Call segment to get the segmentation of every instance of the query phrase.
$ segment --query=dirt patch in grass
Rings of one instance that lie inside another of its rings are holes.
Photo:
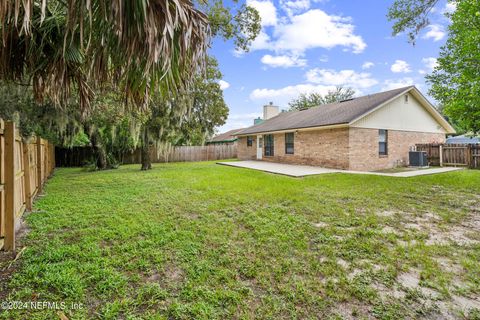
[[[475,245],[480,243],[480,238],[478,235],[478,231],[480,231],[480,215],[475,213],[471,214],[459,219],[460,221],[452,223],[445,222],[443,218],[435,213],[428,212],[424,214],[404,215],[404,220],[401,224],[407,233],[418,233],[426,235],[425,244],[430,245],[446,245],[453,244],[463,246],[468,246]]]
[[[386,301],[392,298],[397,299],[403,299],[405,296],[405,292],[396,288],[395,286],[391,287],[387,287],[387,286],[381,283],[374,283],[372,286],[376,291],[382,300]]]
[[[418,288],[420,281],[420,276],[418,272],[414,271],[408,271],[410,272],[403,273],[398,276],[398,281],[401,285],[402,287],[410,289],[414,289]]]
[[[344,320],[369,319],[375,319],[370,313],[370,308],[366,305],[360,303],[348,302],[342,302],[337,304],[336,304],[334,308],[332,309],[332,313]]]
[[[383,210],[385,211],[380,211],[376,212],[377,215],[381,217],[389,217],[393,216],[398,212],[389,210]]]

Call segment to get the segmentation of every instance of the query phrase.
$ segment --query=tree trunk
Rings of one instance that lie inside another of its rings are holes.
[[[141,170],[148,170],[152,169],[151,159],[150,154],[150,149],[148,145],[144,145],[141,149]]]
[[[96,149],[97,151],[98,158],[97,159],[97,166],[99,170],[103,170],[107,169],[108,164],[107,163],[107,157],[106,152],[102,145],[98,145]]]
[[[106,151],[103,146],[98,140],[98,138],[95,133],[93,134],[92,134],[90,138],[91,140],[92,146],[94,149],[95,153],[97,157],[96,165],[99,170],[103,170],[107,169],[107,156]]]
[[[150,146],[149,139],[148,130],[145,126],[143,132],[143,141],[141,149],[141,170],[148,170],[152,169],[150,153]]]

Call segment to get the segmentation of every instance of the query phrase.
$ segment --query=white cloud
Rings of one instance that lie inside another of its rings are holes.
[[[369,69],[375,65],[373,62],[368,61],[366,62],[362,65],[362,69],[367,70],[365,69]]]
[[[261,60],[261,62],[271,67],[281,67],[285,68],[294,67],[301,67],[306,65],[307,61],[296,56],[278,55],[280,56],[264,55]]]
[[[234,114],[229,116],[226,122],[223,126],[218,129],[218,132],[222,133],[230,130],[248,127],[253,125],[253,122],[255,118],[261,117],[264,116],[260,113],[246,113],[242,114]]]
[[[438,64],[438,62],[436,58],[432,57],[427,57],[429,58],[423,58],[422,61],[425,65],[425,66],[431,70],[433,70]]]
[[[406,77],[404,78],[396,79],[392,79],[386,80],[383,84],[382,91],[392,90],[394,89],[415,85],[417,86],[417,88],[421,86],[420,84],[415,84],[414,78]]]
[[[297,85],[289,86],[278,89],[270,89],[266,88],[256,89],[251,92],[250,97],[253,100],[258,100],[267,102],[270,101],[274,101],[274,104],[286,107],[289,101],[293,99],[298,97],[302,93],[306,93],[317,92],[322,94],[326,94],[330,90],[334,90],[336,86],[330,86],[310,84],[299,84]]]
[[[328,48],[339,46],[350,48],[356,53],[360,53],[366,48],[366,44],[360,36],[354,34],[354,26],[350,23],[350,19],[338,16],[330,16],[323,11],[318,9],[314,9],[292,17],[290,23],[283,24],[279,24],[275,29],[276,40],[273,45],[274,50],[287,50],[295,52],[303,52],[308,49],[317,47]]]
[[[455,12],[457,7],[457,3],[455,2],[447,2],[447,3],[442,11],[445,15],[445,13],[450,13],[448,14]]]
[[[309,82],[330,86],[345,86],[354,88],[367,88],[375,85],[379,82],[371,77],[371,73],[366,73],[364,72],[358,73],[353,70],[343,70],[339,71],[315,68],[315,69],[310,70],[306,73],[306,77]]]
[[[397,73],[407,73],[411,72],[411,70],[410,66],[406,61],[400,60],[396,60],[394,64],[392,64],[391,69],[392,72]]]
[[[445,36],[446,34],[444,30],[443,26],[437,24],[433,24],[426,27],[429,29],[422,38],[425,39],[432,39],[436,42],[442,40]]]
[[[218,83],[220,85],[220,89],[223,90],[224,90],[230,87],[230,83],[227,83],[229,82],[223,80],[219,80]]]
[[[341,46],[353,51],[355,53],[361,53],[367,46],[362,37],[354,33],[355,26],[351,23],[351,18],[332,15],[330,15],[319,9],[312,9],[298,15],[294,15],[288,18],[283,19],[275,25],[271,38],[263,28],[258,38],[252,43],[251,50],[260,50],[264,49],[282,53],[289,52],[290,54],[299,55],[303,54],[306,50],[314,48],[325,48],[329,49],[334,47]]]
[[[251,51],[265,49],[270,47],[270,38],[266,32],[262,31],[260,31],[260,33],[258,35],[252,43],[250,47]],[[243,55],[243,50],[242,53]]]
[[[261,20],[261,25],[264,26],[275,26],[277,23],[277,11],[275,6],[272,1],[267,0],[263,1],[253,0],[247,0],[247,5],[252,7],[255,8],[258,12],[260,16]]]
[[[282,8],[289,16],[293,15],[293,14],[301,11],[308,10],[310,7],[310,1],[308,0],[293,0],[287,1],[283,0],[279,2]]]
[[[429,57],[427,58],[423,58],[422,61],[425,67],[425,69],[418,70],[420,74],[425,74],[430,72],[433,71],[438,64],[437,59],[433,57]]]

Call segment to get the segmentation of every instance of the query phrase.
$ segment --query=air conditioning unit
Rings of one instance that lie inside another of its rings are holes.
[[[409,166],[414,167],[428,167],[427,154],[425,151],[410,151],[409,154]]]

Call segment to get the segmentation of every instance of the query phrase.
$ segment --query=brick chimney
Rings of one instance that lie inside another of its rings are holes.
[[[263,120],[267,120],[279,114],[279,107],[273,105],[273,102],[268,103],[270,104],[264,106],[263,109]]]

